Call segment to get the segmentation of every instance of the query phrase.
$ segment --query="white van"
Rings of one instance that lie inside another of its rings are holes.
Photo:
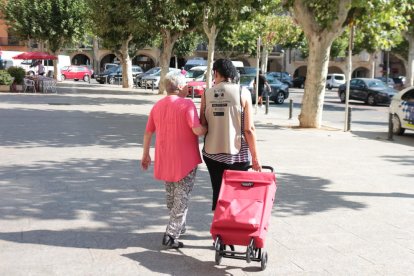
[[[20,66],[24,68],[28,75],[33,75],[37,74],[37,65],[34,63],[38,60],[23,60]],[[60,71],[63,67],[72,65],[71,64],[70,57],[66,55],[58,55],[58,75],[60,79]],[[45,75],[52,77],[53,75],[54,68],[53,64],[53,60],[42,60],[43,64],[45,68]]]
[[[1,56],[3,62],[6,69],[12,66],[15,66],[20,67],[20,65],[23,60],[14,59],[12,58],[24,52],[18,51],[2,51]]]
[[[344,74],[336,73],[331,73],[333,74],[328,74],[326,80],[326,85],[327,89],[331,90],[333,88],[337,88],[341,85],[346,83],[346,79]]]

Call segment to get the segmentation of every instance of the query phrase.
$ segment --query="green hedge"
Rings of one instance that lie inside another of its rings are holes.
[[[7,71],[13,78],[14,76],[14,83],[19,85],[23,84],[24,81],[23,81],[26,74],[25,70],[23,68],[14,66],[8,68]]]
[[[13,81],[13,79],[11,75],[5,70],[0,70],[0,85],[11,85]]]

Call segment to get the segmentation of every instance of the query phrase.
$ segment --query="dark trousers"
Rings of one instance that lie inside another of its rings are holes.
[[[205,156],[203,156],[204,161],[208,169],[211,181],[213,193],[212,204],[212,210],[215,210],[217,201],[218,199],[222,181],[222,178],[224,170],[236,170],[245,171],[249,168],[250,162],[242,162],[231,164],[227,164],[220,162],[216,161]]]

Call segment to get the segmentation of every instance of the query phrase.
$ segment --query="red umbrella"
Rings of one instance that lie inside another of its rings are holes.
[[[24,53],[11,57],[14,59],[33,60],[33,59],[38,60],[52,60],[57,59],[57,57],[53,55],[51,55],[45,52],[24,52]]]

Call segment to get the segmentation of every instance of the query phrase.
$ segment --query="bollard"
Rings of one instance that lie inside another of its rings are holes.
[[[152,91],[153,93],[154,89],[154,81],[151,81]]]
[[[267,92],[266,94],[266,99],[265,112],[266,116],[267,115],[269,111],[269,96]]]
[[[388,139],[389,141],[393,141],[393,114],[391,113],[389,113],[389,117],[388,132]]]
[[[192,87],[192,99],[194,99],[194,87]]]
[[[293,99],[290,99],[289,102],[289,119],[292,119],[293,115]]]
[[[351,131],[351,126],[352,112],[352,108],[350,107],[348,107],[348,117],[347,126],[347,130],[345,131]]]

